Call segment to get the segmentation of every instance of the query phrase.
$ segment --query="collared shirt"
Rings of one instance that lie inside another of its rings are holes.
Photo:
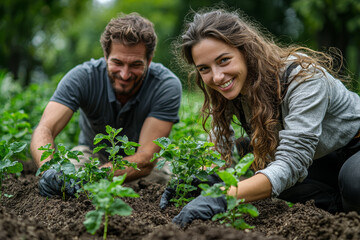
[[[111,85],[107,72],[105,59],[101,58],[96,60],[93,59],[78,66],[69,71],[59,83],[55,92],[50,100],[60,103],[70,108],[75,112],[80,108],[80,117],[79,122],[81,130],[79,138],[79,144],[89,146],[93,149],[93,140],[96,134],[101,133],[106,134],[105,130],[106,124],[114,128],[123,128],[119,135],[126,135],[130,141],[138,142],[141,129],[144,122],[147,117],[153,117],[161,120],[175,123],[179,121],[178,111],[180,106],[182,90],[180,80],[168,69],[161,64],[152,62],[145,77],[139,92],[125,104],[123,106],[116,98],[115,93]]]

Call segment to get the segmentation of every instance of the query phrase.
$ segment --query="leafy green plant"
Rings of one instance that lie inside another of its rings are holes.
[[[113,128],[107,124],[106,131],[108,135],[102,134],[97,134],[94,139],[94,146],[104,140],[108,141],[110,144],[110,146],[105,143],[103,143],[96,147],[93,151],[95,153],[99,152],[100,150],[105,149],[108,154],[109,152],[109,161],[111,161],[113,166],[111,173],[109,175],[109,179],[113,178],[115,171],[125,169],[125,167],[133,167],[134,169],[138,169],[136,163],[132,163],[124,159],[122,155],[118,151],[123,150],[126,155],[132,155],[136,152],[136,147],[141,146],[137,143],[129,141],[127,136],[117,136],[122,130],[122,128],[118,129]]]
[[[106,239],[107,235],[108,223],[109,216],[119,215],[122,216],[129,216],[132,212],[132,208],[123,201],[118,197],[139,197],[138,193],[135,193],[133,189],[126,187],[122,186],[122,184],[126,178],[126,174],[122,175],[123,176],[114,177],[112,182],[107,179],[102,179],[98,182],[90,184],[85,185],[85,190],[89,191],[92,195],[92,203],[95,205],[96,209],[87,213],[85,217],[84,225],[89,233],[94,234],[99,229],[104,217],[104,230],[103,239]]]
[[[27,145],[30,143],[32,130],[30,124],[28,120],[28,115],[21,110],[19,111],[10,112],[8,111],[2,111],[0,114],[0,134],[3,141],[4,139],[7,143],[20,142],[26,143]],[[23,160],[29,159],[30,155],[29,151],[21,151],[16,154],[16,158]]]
[[[257,209],[252,205],[243,203],[246,199],[238,199],[233,196],[227,195],[227,193],[231,186],[236,187],[236,192],[238,192],[238,182],[240,177],[246,174],[247,170],[251,165],[254,159],[252,154],[247,154],[242,158],[234,168],[228,168],[224,171],[219,171],[218,174],[224,183],[218,183],[211,186],[204,184],[200,184],[199,187],[203,189],[202,194],[203,196],[219,197],[226,194],[227,207],[227,212],[221,213],[214,215],[212,219],[213,221],[220,220],[221,224],[226,224],[226,226],[231,226],[237,229],[250,229],[254,227],[246,223],[243,218],[242,219],[243,214],[248,214],[253,217],[257,217],[259,214]]]
[[[191,184],[195,177],[202,181],[206,181],[208,175],[212,174],[225,164],[225,161],[221,159],[220,154],[212,149],[214,145],[213,143],[201,141],[195,141],[189,136],[179,141],[179,145],[173,144],[170,139],[164,137],[154,140],[154,143],[161,147],[160,153],[155,153],[153,158],[151,161],[158,159],[157,168],[162,168],[166,162],[168,162],[172,173],[172,177],[169,182],[169,186],[176,189],[175,197],[169,201],[174,202],[176,207],[183,206],[194,198],[188,195],[197,188]]]
[[[83,191],[89,199],[89,196],[87,192],[84,188],[85,184],[91,184],[99,181],[107,177],[110,170],[110,168],[108,168],[100,167],[100,162],[98,158],[94,158],[90,157],[90,162],[85,162],[84,167],[80,167],[76,174],[77,178],[77,182],[76,183],[80,185],[80,190],[79,188],[78,193]]]
[[[23,165],[19,162],[15,160],[13,160],[13,157],[18,153],[22,152],[28,144],[24,143],[18,142],[13,142],[9,144],[7,141],[3,140],[1,141],[0,142],[0,160],[1,158],[0,165],[0,199],[2,195],[2,185],[3,181],[8,175],[9,174],[20,173],[23,169]],[[11,197],[11,195],[5,194],[4,195],[4,196]]]
[[[84,154],[79,151],[73,151],[67,150],[65,146],[61,144],[58,144],[57,149],[51,148],[51,144],[50,143],[37,149],[43,151],[40,161],[42,161],[52,156],[51,160],[46,162],[37,170],[36,175],[37,177],[40,173],[50,169],[54,169],[58,172],[62,172],[63,184],[61,190],[63,194],[63,200],[65,200],[65,189],[66,183],[70,184],[70,179],[77,180],[76,170],[74,164],[69,159],[74,159],[79,162],[78,156]]]
[[[30,139],[30,135],[32,132],[31,126],[29,122],[28,121],[28,115],[21,110],[20,111],[14,112],[7,112],[9,111],[2,112],[1,117],[1,127],[2,139],[11,142],[27,139],[28,140]]]

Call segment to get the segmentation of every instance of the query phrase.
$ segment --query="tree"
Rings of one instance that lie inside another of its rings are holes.
[[[348,66],[353,73],[355,73],[355,78],[352,84],[354,88],[358,88],[358,81],[355,80],[360,77],[360,1],[356,0],[294,0],[292,6],[296,11],[303,21],[304,27],[304,31],[301,37],[303,40],[310,39],[309,43],[312,48],[317,49],[322,48],[337,47],[343,54],[348,63]]]
[[[54,27],[57,20],[61,17],[67,16],[67,21],[72,21],[88,0],[78,0],[74,1],[58,0],[35,0],[31,1],[23,0],[2,0],[0,3],[0,14],[1,18],[0,31],[0,40],[1,44],[0,49],[0,67],[7,69],[13,74],[14,79],[22,78],[24,86],[29,84],[32,71],[37,67],[42,65],[43,60],[36,57],[37,48],[42,44],[53,47],[55,44],[52,37],[58,29]]]

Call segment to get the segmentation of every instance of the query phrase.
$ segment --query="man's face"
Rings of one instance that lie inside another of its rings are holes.
[[[128,99],[132,96],[137,93],[140,88],[147,71],[148,67],[150,63],[151,59],[148,61],[146,58],[146,50],[145,45],[141,43],[133,46],[126,46],[120,43],[113,42],[111,47],[111,51],[107,59],[106,57],[108,75],[110,79],[112,86],[115,91],[117,97]]]

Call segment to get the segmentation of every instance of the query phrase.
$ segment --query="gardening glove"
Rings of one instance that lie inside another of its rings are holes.
[[[160,206],[160,209],[163,210],[167,207],[170,201],[174,196],[176,191],[176,186],[174,187],[167,187],[162,195],[159,206]],[[205,182],[198,179],[197,177],[193,176],[193,181],[192,179],[191,185],[196,186],[194,187],[198,188],[198,185],[202,183],[208,184],[210,186],[214,185],[214,184],[222,182],[221,178],[215,173],[207,176],[207,180]],[[196,195],[200,195],[200,191],[197,191]],[[180,184],[184,181],[180,180]]]
[[[206,220],[210,219],[215,215],[219,213],[225,212],[227,208],[227,204],[225,195],[220,196],[222,197],[215,198],[208,196],[203,196],[201,195],[196,198],[188,203],[181,211],[178,215],[173,218],[172,222],[177,224],[181,226],[182,228],[191,223],[193,220],[198,219]]]
[[[40,195],[44,196],[45,197],[51,197],[57,195],[62,196],[61,188],[63,184],[63,180],[62,173],[58,172],[54,169],[50,169],[46,171],[45,171],[42,176],[39,182],[39,189]],[[74,184],[74,180],[70,178],[70,182],[65,183],[65,194],[69,196],[74,197],[76,192],[80,188],[78,184]]]

